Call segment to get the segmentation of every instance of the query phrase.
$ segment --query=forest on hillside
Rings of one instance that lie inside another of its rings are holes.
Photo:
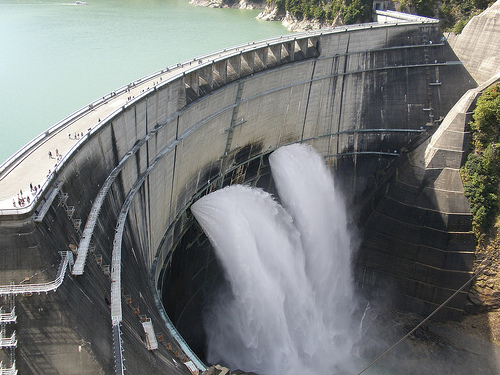
[[[469,199],[473,216],[473,225],[476,238],[484,237],[499,219],[498,215],[500,210],[499,192],[500,172],[500,131],[499,127],[500,121],[500,83],[496,83],[484,91],[477,101],[476,107],[473,114],[473,120],[470,124],[472,135],[471,149],[469,151],[465,164],[461,169],[461,174],[463,182],[465,196]]]
[[[272,6],[276,6],[279,11],[283,12],[287,11],[299,20],[308,19],[310,20],[315,19],[325,22],[347,24],[353,24],[357,23],[368,22],[372,20],[373,4],[377,0],[267,0],[268,5]],[[436,18],[440,18],[443,30],[452,31],[459,34],[470,18],[484,10],[496,0],[400,0],[400,1],[389,1],[389,9]],[[387,1],[380,1],[380,3],[387,3]]]
[[[434,10],[433,16],[440,19],[443,30],[452,31],[459,35],[463,28],[472,17],[480,13],[494,3],[496,0],[446,0],[442,2],[438,2],[434,0],[429,2],[435,2],[435,8],[429,8],[429,12],[432,9]],[[412,1],[418,2],[418,0],[409,0]],[[416,9],[419,10],[418,6]]]

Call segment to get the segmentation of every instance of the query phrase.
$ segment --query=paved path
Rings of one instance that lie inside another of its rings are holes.
[[[157,85],[194,68],[215,59],[223,58],[233,54],[263,46],[274,40],[283,41],[291,37],[285,38],[277,37],[266,41],[254,42],[197,58],[160,71],[150,77],[141,79],[129,85],[129,90],[117,90],[116,96],[105,95],[105,100],[93,105],[91,109],[87,106],[77,118],[68,122],[56,130],[48,130],[51,134],[42,138],[39,142],[26,150],[23,155],[4,166],[5,170],[0,172],[0,214],[14,214],[28,211],[35,197],[44,187],[58,162],[58,155],[61,155],[61,160],[77,143],[86,141],[86,134],[102,120],[133,99]],[[36,191],[31,191],[30,184],[34,187],[41,187]],[[18,204],[24,197],[24,204]]]
[[[58,162],[58,153],[62,158],[79,141],[84,142],[88,131],[99,123],[99,120],[105,118],[128,102],[128,98],[138,96],[145,90],[152,87],[155,83],[160,81],[160,77],[164,80],[178,72],[170,71],[143,82],[130,89],[130,92],[125,91],[88,110],[76,119],[52,134],[31,149],[21,158],[13,163],[0,178],[0,209],[9,209],[20,208],[18,198],[24,197],[26,207],[28,196],[32,202],[35,192],[30,191],[30,184],[42,187]],[[48,157],[50,152],[52,156]]]
[[[287,35],[249,43],[202,56],[163,70],[152,75],[135,81],[128,91],[123,88],[116,90],[113,96],[109,94],[93,103],[92,108],[86,107],[70,116],[71,120],[62,121],[47,130],[46,134],[38,137],[31,142],[31,146],[21,150],[6,162],[0,166],[0,215],[17,214],[29,211],[37,193],[30,191],[30,184],[44,189],[45,185],[50,185],[51,173],[54,169],[58,161],[56,152],[64,157],[74,147],[77,142],[85,142],[88,131],[96,126],[99,122],[130,101],[129,97],[135,98],[158,84],[167,82],[174,77],[194,69],[200,66],[209,65],[214,60],[223,59],[229,56],[266,46],[322,34],[376,27],[387,27],[388,24],[369,23],[371,24],[352,25],[329,29],[325,29]],[[25,199],[24,205],[18,205],[21,198]],[[26,202],[28,197],[31,203]]]

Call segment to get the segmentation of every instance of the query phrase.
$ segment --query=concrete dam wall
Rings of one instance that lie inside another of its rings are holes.
[[[490,6],[487,11],[473,17],[468,23],[461,34],[457,35],[450,35],[449,43],[457,54],[460,59],[467,67],[467,69],[479,84],[485,82],[492,76],[498,72],[498,68],[500,64],[500,57],[494,52],[500,50],[500,41],[497,37],[498,23],[498,19],[500,12],[500,3],[497,1]]]
[[[389,169],[397,157],[406,153],[436,128],[463,93],[477,85],[449,47],[436,22],[405,23],[389,25],[371,24],[296,35],[225,51],[213,58],[198,60],[184,72],[155,85],[102,120],[77,147],[62,167],[55,173],[32,211],[15,215],[4,214],[1,219],[2,263],[0,267],[0,284],[35,284],[43,286],[4,293],[4,306],[15,306],[17,321],[8,328],[16,332],[16,365],[21,373],[105,374],[114,372],[190,374],[185,362],[204,368],[172,326],[176,327],[199,355],[204,356],[199,311],[221,277],[217,263],[190,216],[189,206],[197,197],[231,183],[247,183],[273,189],[266,156],[281,145],[299,142],[310,143],[339,175],[355,211],[369,217],[368,203],[379,202],[379,171]],[[464,261],[437,263],[436,258],[443,250],[428,249],[426,258],[411,259],[402,267],[386,267],[393,257],[383,264],[370,260],[370,254],[380,250],[374,242],[358,263],[359,282],[367,288],[377,288],[381,275],[397,276],[396,287],[402,288],[401,297],[422,300],[421,313],[444,300],[447,293],[429,293],[425,286],[435,290],[450,290],[470,272],[470,242],[466,241]],[[452,269],[446,278],[415,279],[415,265],[426,269],[426,275]],[[443,226],[439,209],[431,206],[440,232],[457,231],[457,226]],[[52,281],[62,277],[55,293],[44,291]],[[470,221],[465,220],[458,230],[470,235]],[[60,266],[66,259],[72,272],[63,274]],[[455,319],[458,305],[442,316]],[[406,240],[418,247],[422,237],[416,236]],[[417,233],[407,226],[405,234]],[[444,247],[453,239],[443,238]]]

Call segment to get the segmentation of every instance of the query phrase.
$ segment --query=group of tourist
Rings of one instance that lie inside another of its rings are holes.
[[[20,189],[17,195],[17,201],[14,197],[12,203],[14,208],[21,208],[26,206],[30,204],[33,198],[35,198],[37,194],[42,190],[39,184],[38,185],[31,183],[29,184],[31,195],[29,194],[24,195],[22,189]],[[62,158],[62,154],[60,154],[58,149],[55,149],[55,157],[50,150],[48,154],[49,159],[56,159],[55,168],[58,164]],[[51,170],[49,169],[47,176],[47,178],[51,175]]]
[[[29,205],[41,190],[40,184],[36,185],[37,184],[30,183],[29,185],[31,194],[23,194],[23,190],[21,188],[17,194],[17,199],[13,197],[12,203],[14,208],[21,208]],[[52,151],[48,151],[48,159],[56,159],[55,168],[59,164],[62,159],[62,155],[56,147],[54,155]],[[49,169],[46,177],[49,178],[52,171]]]
[[[74,138],[72,138],[71,132],[68,132],[68,137],[69,139],[80,140],[78,139],[83,138],[84,134],[82,131],[81,133],[75,132],[74,134]]]
[[[31,203],[31,199],[29,194],[25,196],[21,188],[19,192],[17,195],[17,204],[15,199],[13,199],[13,205],[15,208],[20,207],[25,207],[23,206],[28,205]],[[30,183],[30,188],[31,194],[34,198],[41,190],[40,185],[35,185],[37,184]]]
[[[56,159],[56,164],[55,162],[54,168],[56,168],[61,160],[62,158],[62,154],[59,153],[58,149],[56,149],[55,152],[55,158],[50,150],[48,153],[49,159]],[[50,168],[46,177],[48,179],[51,173],[51,172]]]
[[[57,148],[55,151],[56,166],[58,162],[59,163],[62,158],[62,156],[59,152]],[[51,151],[48,152],[49,159],[54,159],[54,156],[53,156]]]

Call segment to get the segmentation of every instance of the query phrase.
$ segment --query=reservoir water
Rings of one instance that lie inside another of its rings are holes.
[[[1,0],[0,5],[0,132],[0,164],[25,144],[54,124],[89,103],[119,87],[168,66],[214,51],[235,45],[287,33],[286,29],[278,22],[266,22],[255,19],[258,10],[214,9],[193,6],[186,0],[87,0],[86,5],[78,5],[70,0]]]

